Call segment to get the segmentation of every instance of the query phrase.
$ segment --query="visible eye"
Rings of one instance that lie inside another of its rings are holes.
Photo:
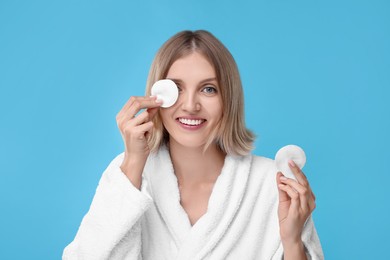
[[[178,89],[179,94],[182,90],[182,89],[179,84],[175,82],[176,85]]]
[[[207,94],[213,94],[217,93],[217,89],[215,87],[208,85],[210,86],[206,86],[202,89],[202,93],[203,92]]]

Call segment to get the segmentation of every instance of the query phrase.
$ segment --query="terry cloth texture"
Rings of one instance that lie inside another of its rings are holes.
[[[138,259],[151,260],[170,259],[184,260],[207,259],[213,260],[226,259],[283,259],[283,249],[280,238],[277,212],[278,204],[278,192],[276,184],[276,167],[273,160],[253,155],[243,156],[226,156],[222,171],[215,184],[209,200],[207,212],[192,227],[186,213],[180,203],[180,195],[169,152],[166,147],[162,147],[158,152],[149,156],[144,171],[141,191],[135,188],[120,169],[125,154],[118,155],[110,164],[103,174],[98,186],[90,209],[83,219],[75,238],[64,250],[63,259]],[[302,237],[308,259],[319,260],[324,258],[320,242],[311,217],[305,223]]]

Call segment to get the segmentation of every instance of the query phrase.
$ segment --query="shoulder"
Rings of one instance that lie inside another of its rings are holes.
[[[124,152],[122,152],[114,157],[110,162],[104,171],[99,182],[100,185],[103,182],[108,182],[108,183],[119,178],[118,177],[122,177],[123,174],[120,168],[121,165],[124,159]]]
[[[252,169],[262,171],[268,172],[271,171],[276,171],[276,165],[274,160],[269,158],[252,154]]]
[[[276,165],[274,160],[266,157],[260,156],[253,154],[247,154],[249,155],[239,156],[230,156],[226,158],[229,158],[225,161],[225,165],[231,161],[239,165],[247,165],[247,167],[249,167],[250,172],[254,172],[258,173],[263,174],[271,172],[276,172]]]
[[[278,171],[274,160],[266,157],[256,155],[252,155],[251,174],[251,181],[258,184],[259,185],[263,186],[264,185],[273,187],[276,182],[276,175]]]

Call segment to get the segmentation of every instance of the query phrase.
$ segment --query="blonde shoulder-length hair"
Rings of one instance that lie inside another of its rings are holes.
[[[147,81],[146,92],[147,97],[151,94],[151,88],[154,83],[161,79],[165,79],[172,64],[179,59],[194,52],[200,53],[208,60],[215,70],[222,100],[223,114],[218,127],[213,131],[205,145],[205,151],[211,144],[216,143],[223,152],[232,155],[245,155],[251,152],[253,148],[254,134],[245,127],[244,105],[242,85],[236,62],[226,47],[214,36],[210,32],[203,30],[196,31],[183,31],[178,33],[166,41],[158,51],[151,66]],[[169,142],[169,135],[162,122],[160,115],[158,113],[153,120],[154,128],[148,138],[148,144],[151,151],[156,152],[160,146]]]

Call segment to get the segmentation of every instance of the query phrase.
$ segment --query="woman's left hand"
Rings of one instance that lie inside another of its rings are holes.
[[[279,171],[277,175],[277,181],[279,193],[279,201],[278,212],[281,240],[284,245],[290,245],[300,243],[302,243],[301,236],[304,225],[307,219],[315,208],[315,196],[312,191],[306,177],[298,166],[293,161],[289,161],[289,165],[297,180],[287,178]]]

